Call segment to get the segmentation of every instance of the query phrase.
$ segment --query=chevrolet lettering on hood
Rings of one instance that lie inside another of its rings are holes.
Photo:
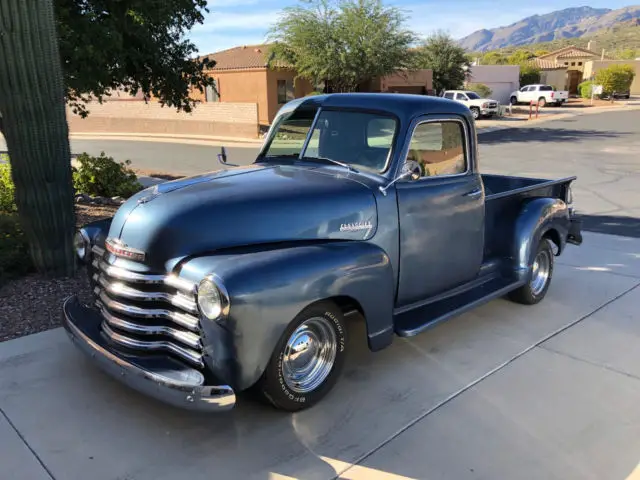
[[[353,232],[365,230],[370,231],[373,227],[372,222],[366,221],[368,222],[361,222],[341,224],[340,229],[341,232]]]

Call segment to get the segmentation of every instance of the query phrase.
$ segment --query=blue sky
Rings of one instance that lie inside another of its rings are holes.
[[[510,24],[528,16],[547,13],[564,8],[588,5],[595,8],[620,8],[631,4],[613,0],[607,1],[593,0],[588,3],[575,3],[563,0],[544,0],[515,2],[480,0],[421,1],[417,0],[388,0],[384,3],[396,5],[406,11],[408,18],[408,27],[424,36],[438,29],[444,29],[457,39],[482,28],[492,28]],[[204,24],[195,26],[189,35],[199,49],[201,55],[240,45],[260,44],[264,42],[266,33],[284,7],[296,4],[297,0],[209,0],[209,13]]]

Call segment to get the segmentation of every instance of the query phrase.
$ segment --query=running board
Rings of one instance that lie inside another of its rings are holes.
[[[516,289],[525,283],[521,281],[515,281],[511,278],[500,277],[483,284],[477,287],[463,292],[455,296],[446,298],[394,316],[394,328],[397,335],[403,337],[409,337],[414,336],[444,321],[473,309],[490,301],[500,297]]]

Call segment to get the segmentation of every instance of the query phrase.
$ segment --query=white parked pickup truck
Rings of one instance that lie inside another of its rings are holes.
[[[541,108],[549,104],[554,104],[555,106],[559,106],[568,101],[569,95],[569,91],[557,91],[550,85],[536,84],[522,87],[521,89],[512,93],[510,98],[510,102],[513,106],[519,103],[530,103],[531,101],[538,103]]]
[[[459,102],[467,106],[471,111],[474,119],[478,119],[482,117],[490,117],[498,114],[498,101],[491,99],[482,99],[476,92],[463,90],[448,90],[442,93],[442,97]]]

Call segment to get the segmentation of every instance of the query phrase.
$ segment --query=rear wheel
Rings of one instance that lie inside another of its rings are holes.
[[[346,325],[341,311],[333,302],[320,302],[305,309],[293,320],[279,341],[258,385],[259,391],[272,405],[279,409],[292,412],[308,408],[319,402],[334,386],[343,367],[346,348]]]
[[[538,100],[538,105],[541,107],[545,107],[546,105],[546,101],[545,97],[540,97]]]
[[[509,294],[509,298],[514,302],[529,305],[533,305],[539,303],[545,297],[551,282],[554,266],[554,255],[551,243],[547,238],[543,238],[539,244],[533,264],[531,278],[527,284],[514,291]]]

